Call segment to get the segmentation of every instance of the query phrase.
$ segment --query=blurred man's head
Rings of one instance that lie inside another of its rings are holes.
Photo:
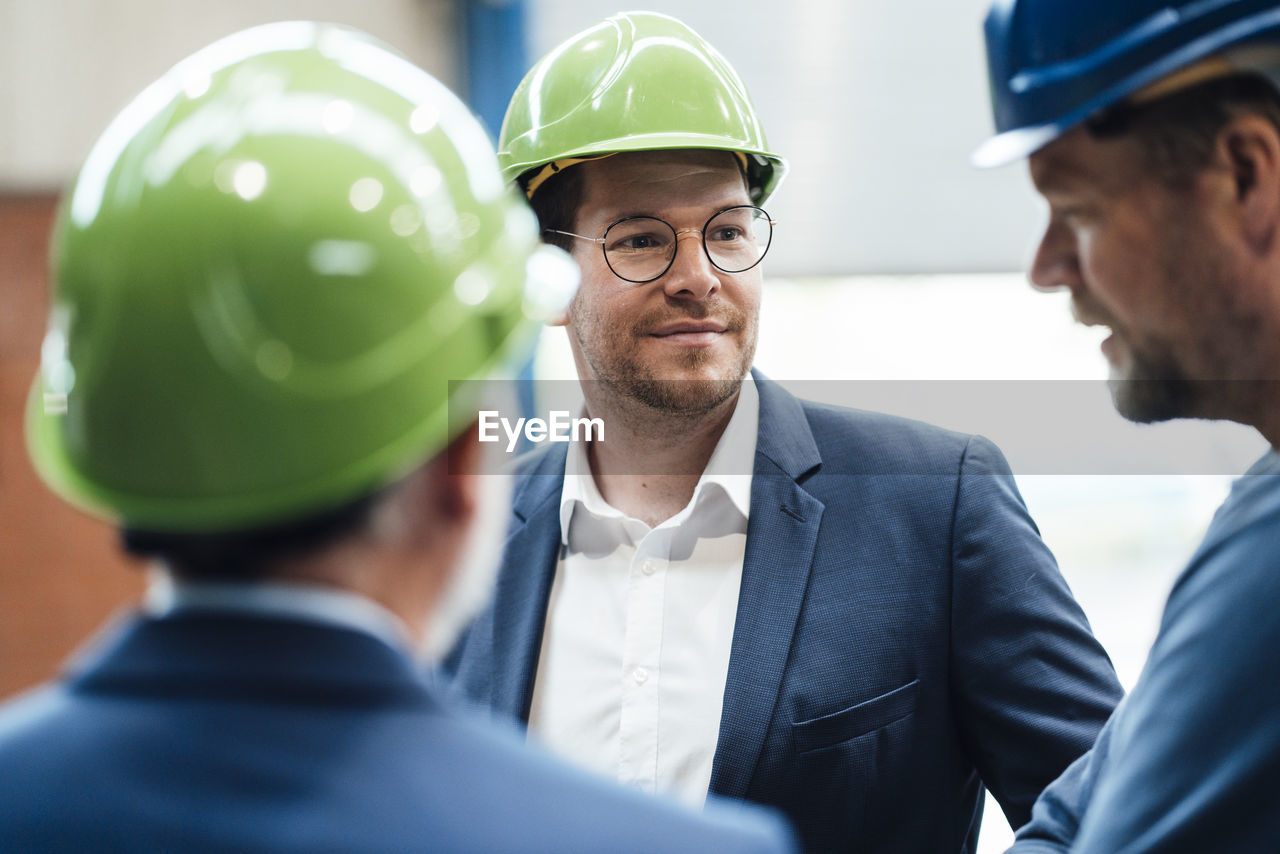
[[[974,154],[981,166],[1028,157],[1035,187],[1049,203],[1049,220],[1030,272],[1037,287],[1068,289],[1078,320],[1110,329],[1102,348],[1111,368],[1113,396],[1122,415],[1143,422],[1184,416],[1226,418],[1256,423],[1264,384],[1279,378],[1280,349],[1275,342],[1280,313],[1280,96],[1271,80],[1253,71],[1278,68],[1275,53],[1261,46],[1273,26],[1257,3],[1241,2],[1221,16],[1149,17],[1146,0],[1076,7],[1065,22],[1063,7],[1045,0],[1019,0],[994,6],[986,24],[998,133]]]
[[[533,323],[526,317],[528,261],[540,250],[533,216],[504,184],[483,130],[460,102],[434,79],[370,37],[336,26],[294,22],[263,26],[226,38],[184,60],[125,108],[94,146],[60,213],[53,245],[53,305],[27,421],[30,452],[46,482],[71,502],[119,522],[134,550],[157,555],[180,577],[207,580],[304,578],[378,596],[378,580],[341,570],[344,554],[376,555],[386,570],[428,562],[406,585],[424,605],[451,600],[449,574],[467,551],[475,527],[492,539],[493,517],[483,519],[479,452],[462,438],[477,417],[465,396],[470,383],[496,375],[521,355]]]

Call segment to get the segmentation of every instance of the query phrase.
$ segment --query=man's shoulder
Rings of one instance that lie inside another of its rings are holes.
[[[563,476],[568,444],[563,442],[546,442],[523,452],[510,461],[505,470],[509,473],[521,477],[536,475]]]
[[[459,851],[515,850],[577,852],[721,851],[764,854],[789,851],[786,827],[770,813],[732,806],[703,815],[609,784],[572,769],[528,746],[516,731],[507,732],[436,704],[406,716],[403,711],[332,708],[343,721],[365,720],[367,730],[381,737],[341,758],[318,751],[309,765],[291,740],[270,747],[261,739],[291,719],[301,731],[317,729],[315,709],[280,707],[271,712],[197,703],[206,722],[222,720],[256,746],[243,754],[194,752],[186,761],[207,761],[222,768],[247,768],[270,751],[290,775],[320,774],[331,780],[334,788],[295,808],[312,809],[334,821],[380,804],[384,819],[379,839]],[[130,724],[133,713],[120,698],[83,695],[70,683],[58,681],[0,705],[0,799],[17,808],[7,819],[0,814],[0,847],[74,849],[94,823],[109,820],[117,827],[153,831],[169,819],[163,810],[144,813],[106,793],[96,798],[71,798],[66,789],[67,774],[89,771],[129,792],[147,788],[171,752],[191,702],[159,703],[173,712],[160,727]],[[210,819],[231,834],[247,829],[244,815],[230,807]],[[377,760],[378,786],[351,785],[366,777]],[[47,821],[52,803],[66,820],[57,828]],[[177,776],[163,784],[180,794],[185,783]],[[387,753],[387,740],[402,745]]]
[[[961,446],[972,438],[972,434],[963,433],[911,418],[887,413],[828,403],[802,398],[798,398],[811,424],[818,425],[837,431],[855,431],[860,434],[884,434],[896,437],[911,436],[927,442],[955,446]]]
[[[50,804],[60,803],[67,793],[67,780],[94,772],[94,753],[104,748],[101,731],[82,699],[69,690],[63,681],[39,685],[0,704],[0,801],[8,808],[0,810],[0,849],[6,850],[6,828],[31,816],[30,811],[48,809]]]
[[[0,704],[0,766],[12,767],[8,762],[28,751],[43,752],[45,743],[55,736],[51,731],[60,722],[74,715],[75,705],[72,698],[61,683],[50,683],[37,686]]]
[[[1003,457],[991,442],[979,436],[956,431],[907,417],[804,399],[799,399],[805,417],[823,460],[824,472],[875,473],[956,475],[968,454],[990,455],[996,458],[995,469],[1003,468]],[[769,429],[762,417],[761,430]]]
[[[463,806],[462,811],[474,811],[475,822],[463,822],[470,845],[477,850],[536,850],[637,852],[658,850],[673,851],[787,852],[790,834],[784,823],[770,812],[739,804],[714,804],[701,814],[669,801],[622,788],[571,767],[524,742],[519,731],[496,729],[457,713],[448,717],[445,749],[458,754],[454,784],[460,791],[485,792],[485,796]],[[564,810],[564,804],[574,804],[573,810]]]
[[[1280,598],[1280,483],[1276,475],[1265,475],[1266,480],[1249,483],[1221,509],[1204,542],[1174,584],[1167,601],[1158,634],[1134,697],[1151,697],[1152,714],[1200,714],[1202,726],[1225,726],[1224,721],[1235,722],[1238,733],[1267,731],[1271,755],[1280,757],[1280,720],[1273,711],[1280,706],[1280,682],[1273,677],[1280,664],[1280,620],[1275,619],[1275,604]],[[1184,689],[1190,681],[1198,687],[1193,693]]]
[[[1280,599],[1280,508],[1228,505],[1224,510],[1241,512],[1221,517],[1173,587],[1142,674],[1111,724],[1112,746],[1100,771],[1100,780],[1080,829],[1094,842],[1117,849],[1141,834],[1150,835],[1150,814],[1169,817],[1153,840],[1164,850],[1272,851],[1280,826],[1275,810],[1257,809],[1258,794],[1280,786],[1280,689],[1280,621],[1275,618],[1275,602]],[[1248,484],[1240,500],[1263,503],[1280,482]]]
[[[1239,634],[1242,645],[1251,646],[1268,631],[1276,645],[1269,653],[1273,656],[1280,654],[1280,622],[1270,618],[1272,604],[1280,598],[1280,574],[1275,568],[1280,561],[1280,475],[1248,475],[1219,510],[1204,540],[1171,590],[1165,614],[1166,624],[1188,612],[1210,621],[1222,621],[1230,624],[1229,636]],[[1257,620],[1240,620],[1240,614],[1253,613]]]

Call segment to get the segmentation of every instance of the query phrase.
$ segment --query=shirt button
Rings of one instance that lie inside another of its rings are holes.
[[[642,572],[646,575],[653,575],[656,570],[656,566],[653,560],[646,560],[642,565]]]
[[[633,678],[637,684],[642,684],[647,681],[649,675],[647,670],[641,666],[633,671]]]

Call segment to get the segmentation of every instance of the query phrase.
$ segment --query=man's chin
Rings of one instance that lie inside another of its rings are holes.
[[[1114,406],[1122,417],[1137,423],[1156,423],[1193,415],[1194,410],[1194,397],[1190,383],[1175,372],[1158,373],[1141,371],[1123,372],[1113,365],[1108,384]]]
[[[666,413],[695,415],[711,411],[733,397],[741,387],[741,379],[690,376],[677,378],[663,379],[635,377],[626,382],[625,392],[634,399],[652,408]]]

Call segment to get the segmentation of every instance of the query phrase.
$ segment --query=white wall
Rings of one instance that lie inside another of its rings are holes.
[[[459,43],[453,0],[133,0],[0,0],[0,191],[32,191],[56,189],[68,182],[99,132],[128,100],[177,61],[213,40],[249,26],[272,21],[303,18],[347,23],[385,40],[454,88],[459,80]]]
[[[982,173],[968,166],[969,153],[989,132],[991,123],[981,26],[989,0],[740,0],[730,3],[646,0],[635,5],[678,16],[718,47],[741,73],[761,114],[774,149],[791,160],[792,172],[767,208],[781,222],[767,264],[770,273],[782,275],[911,272],[1005,271],[1023,269],[1042,215],[1021,165]],[[537,58],[566,37],[619,10],[617,0],[530,0],[531,54]]]

